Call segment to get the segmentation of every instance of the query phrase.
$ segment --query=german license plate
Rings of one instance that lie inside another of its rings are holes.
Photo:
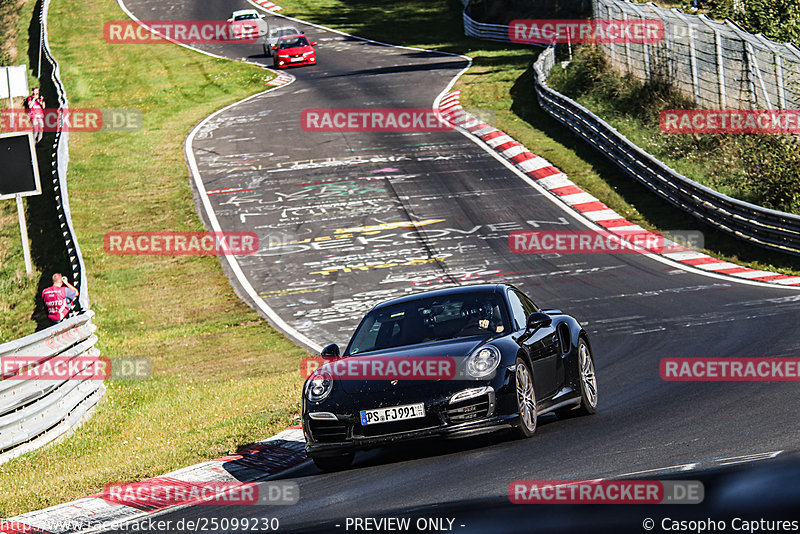
[[[289,61],[294,62],[298,62],[303,60],[305,58],[301,57],[294,57],[289,59],[291,60]]]
[[[364,410],[360,412],[360,417],[362,425],[399,421],[423,417],[425,416],[424,403],[405,405],[401,406],[368,410]]]

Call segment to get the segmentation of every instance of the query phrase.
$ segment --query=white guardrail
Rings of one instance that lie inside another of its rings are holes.
[[[47,444],[72,429],[99,400],[105,391],[104,383],[100,380],[66,378],[62,380],[47,380],[15,379],[13,374],[6,374],[0,382],[0,463]],[[97,339],[95,335],[96,326],[91,323],[92,311],[65,320],[57,325],[22,338],[0,345],[0,367],[6,358],[17,360],[23,358],[39,365],[56,356],[67,362],[77,358],[97,358],[99,352],[95,345]]]
[[[509,25],[490,24],[476,21],[469,16],[465,10],[463,13],[463,22],[465,35],[485,40],[489,40],[503,42],[511,42],[509,36]]]
[[[729,197],[702,185],[680,174],[634,144],[599,117],[569,98],[546,86],[546,80],[555,62],[555,47],[551,46],[541,53],[534,65],[535,77],[535,88],[540,106],[550,115],[563,124],[607,157],[626,173],[672,204],[703,222],[711,225],[724,232],[762,247],[800,256],[800,216],[765,208]]]
[[[97,403],[105,392],[105,384],[100,380],[85,379],[43,380],[17,379],[3,367],[3,360],[23,358],[37,365],[56,357],[69,363],[74,358],[97,357],[95,326],[90,322],[95,313],[90,311],[83,261],[72,224],[67,194],[66,175],[68,159],[68,131],[56,132],[50,156],[52,163],[51,176],[56,209],[74,282],[80,291],[79,304],[83,312],[58,324],[20,339],[0,344],[0,452],[0,464],[51,442],[75,427]],[[42,74],[40,80],[44,90],[49,83],[57,95],[60,109],[68,105],[58,66],[49,49],[46,24],[49,0],[42,0],[39,20],[42,38]]]

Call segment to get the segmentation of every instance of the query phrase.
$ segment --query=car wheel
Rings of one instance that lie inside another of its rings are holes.
[[[528,366],[522,358],[517,358],[515,368],[515,380],[517,404],[519,417],[516,426],[517,433],[522,437],[531,437],[534,433],[536,429],[537,417],[537,407],[532,375]]]
[[[354,458],[354,453],[350,453],[342,456],[322,457],[312,457],[312,460],[319,469],[326,472],[339,471],[347,468],[351,465]]]
[[[581,403],[576,407],[570,407],[559,410],[555,413],[561,418],[577,415],[583,415],[594,414],[596,410],[598,397],[597,382],[592,355],[588,345],[584,339],[580,337],[578,347],[577,363],[581,394]]]

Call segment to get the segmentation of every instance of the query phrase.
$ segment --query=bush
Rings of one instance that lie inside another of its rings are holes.
[[[800,212],[800,143],[795,135],[780,135],[753,134],[739,136],[740,157],[743,164],[744,176],[743,188],[751,193],[758,204],[778,210]]]
[[[572,62],[564,69],[556,65],[548,81],[553,88],[578,101],[604,118],[641,147],[691,179],[739,199],[774,209],[800,213],[800,140],[794,135],[745,134],[664,134],[659,129],[659,113],[667,109],[690,109],[696,107],[693,102],[668,83],[666,77],[659,81],[643,83],[629,76],[621,76],[608,65],[598,48],[590,46],[577,47]]]
[[[751,33],[762,33],[774,41],[800,43],[800,0],[747,0],[740,2],[743,6],[741,10],[734,10],[734,0],[710,0],[705,3],[709,9],[709,15],[713,18],[720,20],[729,18]]]

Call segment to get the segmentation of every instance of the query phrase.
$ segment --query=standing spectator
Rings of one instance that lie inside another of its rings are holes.
[[[78,290],[65,278],[59,273],[55,273],[52,278],[54,285],[43,290],[42,295],[43,300],[47,308],[48,317],[54,325],[62,321],[72,309],[72,304],[78,296]]]
[[[44,119],[45,103],[44,98],[40,96],[38,87],[34,87],[32,94],[25,101],[25,107],[29,116],[32,125],[36,143],[40,142],[43,136],[44,126]]]

